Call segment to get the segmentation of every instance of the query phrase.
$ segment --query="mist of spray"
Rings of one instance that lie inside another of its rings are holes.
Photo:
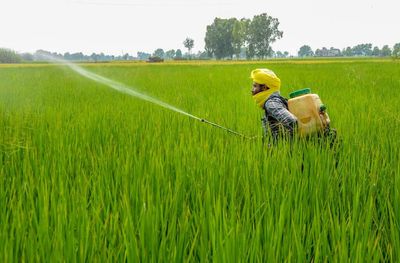
[[[135,90],[131,87],[124,84],[107,78],[89,71],[73,63],[57,58],[51,57],[53,56],[43,55],[47,60],[54,63],[60,63],[65,65],[77,73],[87,78],[107,86],[122,93],[144,100],[155,104],[190,117],[200,121],[222,129],[245,138],[251,138],[232,130],[201,118],[193,115],[175,107],[155,98],[139,92]]]
[[[87,78],[97,82],[103,84],[120,92],[158,105],[196,119],[200,120],[202,119],[175,107],[157,99],[149,96],[145,94],[140,93],[136,91],[130,87],[124,84],[107,78],[89,71],[88,71],[81,67],[68,61],[62,60],[55,58],[49,57],[49,61],[61,63],[67,66],[77,73]]]

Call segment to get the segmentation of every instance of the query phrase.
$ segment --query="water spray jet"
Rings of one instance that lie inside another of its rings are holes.
[[[257,136],[250,137],[235,131],[212,122],[202,118],[196,116],[186,112],[171,105],[160,100],[145,94],[143,94],[122,83],[115,81],[94,73],[86,70],[83,68],[75,64],[68,61],[57,58],[47,55],[43,55],[49,62],[62,64],[67,66],[74,71],[82,76],[107,86],[122,93],[144,100],[168,109],[182,114],[199,121],[221,129],[225,130],[230,133],[247,139],[253,139]]]

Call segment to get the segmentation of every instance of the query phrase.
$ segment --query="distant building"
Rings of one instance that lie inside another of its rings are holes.
[[[328,53],[328,56],[334,57],[339,56],[341,56],[341,52],[340,49],[335,48],[331,48]]]
[[[318,57],[336,57],[341,56],[341,52],[340,49],[335,48],[331,47],[330,50],[324,47],[321,49],[317,49],[315,52],[315,56]]]

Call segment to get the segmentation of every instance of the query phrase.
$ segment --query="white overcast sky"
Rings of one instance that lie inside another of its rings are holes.
[[[265,13],[280,20],[280,28],[284,33],[282,38],[273,44],[273,49],[283,51],[296,55],[300,46],[307,43],[313,49],[332,46],[340,49],[362,43],[371,43],[381,48],[385,43],[391,47],[400,41],[400,0],[338,0],[334,1],[314,0],[291,1],[285,0],[173,0],[166,1],[157,0],[0,0],[0,47],[10,48],[19,52],[32,52],[41,49],[62,53],[67,52],[82,52],[86,54],[103,52],[107,54],[119,55],[125,52],[135,56],[137,51],[152,53],[156,48],[185,50],[182,42],[187,36],[194,39],[194,51],[203,50],[206,26],[212,23],[215,17],[226,18],[251,18],[255,15]]]

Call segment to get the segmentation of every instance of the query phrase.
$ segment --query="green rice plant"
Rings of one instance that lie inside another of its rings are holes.
[[[174,63],[159,65],[134,63],[83,65],[87,70],[125,84],[195,115],[256,138],[247,140],[167,109],[123,94],[78,75],[65,66],[44,65],[0,66],[0,252],[3,261],[64,261],[225,262],[284,261],[307,262],[398,262],[400,246],[399,126],[397,89],[400,85],[400,63],[389,60],[299,60],[237,63]],[[281,141],[272,147],[261,139],[262,132],[260,120],[262,113],[251,99],[249,72],[258,66],[273,69],[282,80],[282,94],[286,96],[293,90],[309,87],[326,103],[334,127],[338,130],[340,145],[334,149],[317,140]]]

